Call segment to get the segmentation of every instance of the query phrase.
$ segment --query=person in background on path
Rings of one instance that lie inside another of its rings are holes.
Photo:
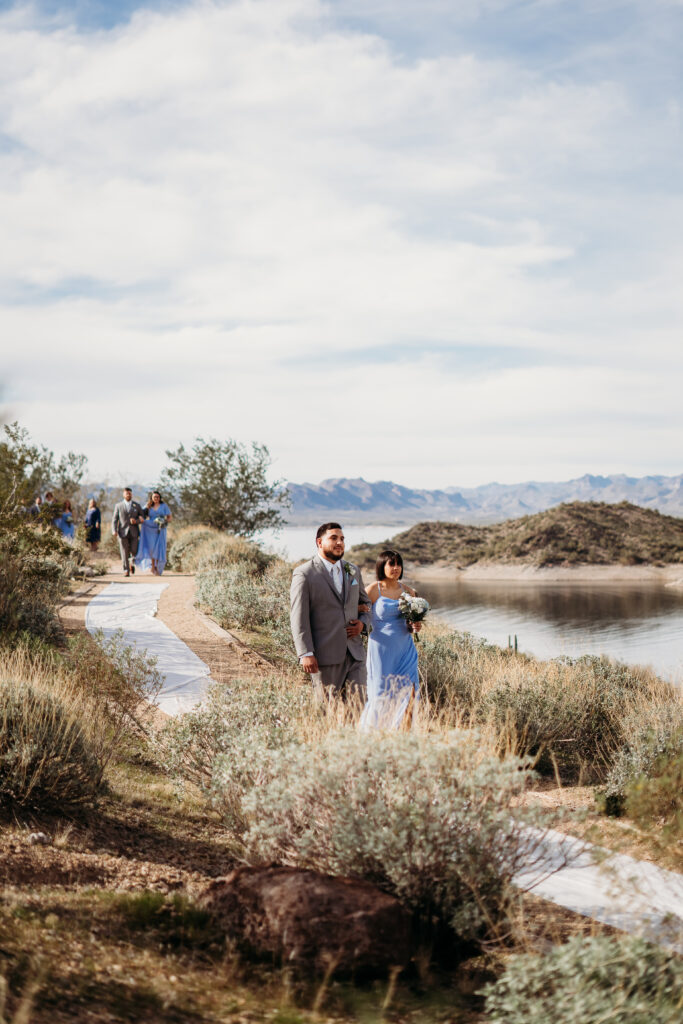
[[[403,574],[403,559],[398,551],[387,549],[380,552],[376,565],[376,581],[368,585],[368,594],[372,604],[372,631],[368,644],[368,700],[361,717],[360,728],[366,730],[373,728],[395,729],[411,724],[413,706],[419,699],[418,655],[411,633],[421,630],[421,622],[407,623],[399,608],[399,599],[404,592],[414,598],[415,592],[401,582]]]
[[[45,506],[48,507],[53,506],[55,503],[54,495],[52,491],[48,491],[45,495]]]
[[[358,567],[344,561],[344,535],[340,524],[332,522],[320,526],[316,535],[317,553],[311,560],[294,569],[290,592],[291,630],[302,670],[313,677],[315,699],[323,705],[335,697],[361,704],[366,700],[366,653],[360,635],[368,630],[370,622],[367,612],[359,612],[359,603],[370,606]]]
[[[127,577],[135,573],[135,559],[138,549],[140,523],[145,519],[145,512],[139,503],[133,500],[132,489],[127,485],[123,490],[123,499],[115,505],[112,520],[112,535],[117,536],[123,565],[123,571]]]
[[[70,500],[65,500],[61,513],[52,520],[53,525],[59,529],[67,541],[73,542],[75,534],[75,527],[72,507]]]
[[[90,498],[84,521],[85,525],[85,536],[86,542],[90,547],[93,552],[97,551],[99,543],[101,539],[101,514],[95,498]]]
[[[34,500],[34,504],[29,507],[29,513],[32,515],[39,516],[42,510],[43,501],[41,496],[37,495]]]
[[[152,574],[160,576],[163,572],[166,562],[167,542],[167,526],[172,517],[169,506],[163,501],[159,492],[153,491],[145,508],[147,519],[141,525],[140,544],[136,561],[141,571],[146,572],[151,570]]]

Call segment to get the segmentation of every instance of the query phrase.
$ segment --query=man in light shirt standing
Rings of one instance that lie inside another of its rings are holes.
[[[316,535],[317,553],[312,559],[294,570],[290,594],[291,626],[297,654],[303,671],[313,677],[316,698],[321,701],[336,697],[362,705],[366,697],[366,654],[360,634],[369,632],[370,618],[368,611],[359,612],[359,604],[371,607],[358,567],[344,560],[344,535],[340,524],[330,522],[320,526]]]

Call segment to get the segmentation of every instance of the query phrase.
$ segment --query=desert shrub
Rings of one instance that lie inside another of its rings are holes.
[[[520,955],[512,957],[503,976],[485,988],[487,1018],[494,1024],[547,1024],[551,1021],[574,1024],[676,1024],[681,1018],[681,993],[683,989],[683,961],[671,954],[638,938],[576,937],[544,955]]]
[[[421,678],[430,701],[435,708],[454,712],[468,717],[479,702],[493,663],[499,663],[505,656],[502,650],[468,633],[438,628],[430,624],[429,630],[421,635],[419,663]]]
[[[156,739],[155,752],[160,763],[180,785],[188,781],[200,788],[207,795],[224,818],[235,828],[244,828],[242,797],[252,786],[263,784],[270,771],[269,753],[294,740],[305,722],[310,718],[311,700],[308,686],[291,686],[278,677],[262,677],[245,681],[237,680],[228,687],[213,685],[198,708],[168,723]]]
[[[262,573],[273,559],[256,544],[243,538],[208,527],[189,527],[182,530],[174,537],[169,549],[169,565],[175,571],[189,572],[225,568],[238,563],[255,573]]]
[[[124,633],[120,630],[107,637],[100,631],[93,636],[79,634],[69,639],[63,658],[70,671],[73,685],[82,696],[96,695],[99,712],[108,721],[107,739],[100,755],[106,763],[126,739],[147,740],[150,736],[149,715],[163,684],[163,678],[156,666],[156,658],[132,644],[126,643]]]
[[[331,874],[363,878],[396,895],[424,925],[437,920],[465,940],[499,937],[508,926],[515,897],[510,881],[523,864],[530,865],[538,837],[524,829],[523,820],[536,812],[516,810],[514,818],[510,812],[511,801],[527,787],[531,774],[518,759],[483,756],[477,732],[462,730],[441,738],[428,734],[376,733],[371,736],[349,730],[333,732],[314,744],[291,744],[271,752],[266,782],[244,794],[243,805],[249,827],[244,836],[245,857],[254,862],[291,864]]]
[[[101,770],[86,733],[74,709],[54,695],[20,680],[3,677],[0,681],[0,805],[7,809],[22,809],[70,812],[91,804],[101,783]]]
[[[651,765],[647,774],[643,774],[631,782],[626,789],[626,809],[629,816],[646,828],[655,828],[659,842],[663,845],[676,867],[680,869],[683,853],[681,842],[683,836],[683,733],[678,733],[671,745],[674,750],[661,756]]]
[[[670,701],[665,703],[654,703],[649,709],[630,716],[624,723],[625,739],[614,758],[605,782],[604,795],[607,811],[611,813],[621,813],[625,805],[627,791],[637,780],[651,778],[657,766],[664,760],[674,758],[683,752],[683,703]]]
[[[198,604],[208,609],[211,615],[225,628],[236,627],[249,630],[258,629],[267,634],[269,650],[280,660],[293,665],[297,662],[291,635],[289,617],[289,588],[291,580],[291,570],[287,564],[277,559],[260,575],[256,575],[244,564],[238,563],[224,569],[207,570],[197,577],[196,596]]]
[[[442,717],[456,724],[487,726],[497,733],[500,751],[537,756],[537,769],[544,774],[558,772],[563,780],[571,781],[580,776],[592,781],[603,781],[615,756],[633,730],[635,722],[646,720],[653,703],[672,707],[678,703],[674,689],[648,672],[600,657],[564,658],[542,662],[523,655],[514,655],[465,634],[449,633],[430,626],[421,648],[420,671],[430,703]]]
[[[179,572],[190,571],[188,567],[194,554],[204,543],[213,539],[218,532],[209,527],[196,526],[184,528],[175,533],[168,547],[167,561],[170,568]]]

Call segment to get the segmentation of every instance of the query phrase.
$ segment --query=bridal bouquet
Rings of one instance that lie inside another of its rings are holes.
[[[159,531],[167,527],[167,517],[163,515],[159,515],[161,516],[156,517],[154,521],[156,527]]]
[[[404,592],[398,599],[398,607],[400,613],[408,623],[408,628],[413,623],[422,621],[428,613],[430,606],[426,599],[418,597],[413,597]],[[419,640],[418,633],[413,633],[416,644]]]

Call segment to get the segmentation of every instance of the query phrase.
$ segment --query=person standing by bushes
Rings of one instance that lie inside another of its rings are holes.
[[[84,521],[86,541],[89,545],[92,551],[96,553],[101,537],[101,514],[95,498],[90,498]]]
[[[135,559],[138,549],[140,523],[145,519],[145,513],[139,503],[133,500],[132,487],[126,486],[123,490],[123,499],[115,505],[112,521],[112,535],[117,536],[125,575],[129,576],[135,572]]]
[[[151,570],[153,575],[162,575],[165,566],[167,554],[167,532],[166,528],[171,518],[171,512],[169,507],[162,499],[159,491],[153,491],[145,508],[148,519],[140,524],[140,544],[137,557],[138,567],[144,572]]]
[[[317,701],[323,703],[333,697],[365,702],[366,693],[366,653],[360,638],[362,632],[367,632],[371,621],[367,612],[359,613],[359,604],[370,604],[359,569],[343,559],[345,547],[343,530],[339,524],[331,522],[320,526],[316,535],[317,553],[311,560],[294,569],[290,593],[290,617],[292,634],[301,667],[306,674],[314,676],[314,693]]]
[[[67,541],[72,542],[75,535],[75,527],[71,503],[68,499],[64,502],[61,514],[52,520],[54,526],[59,529]]]

